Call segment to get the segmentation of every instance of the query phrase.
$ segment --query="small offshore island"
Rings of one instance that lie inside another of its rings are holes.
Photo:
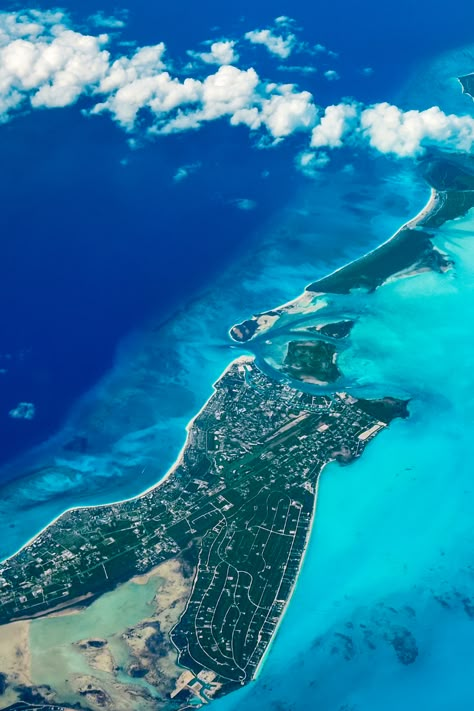
[[[68,510],[12,557],[0,564],[0,701],[0,708],[124,710],[195,709],[253,680],[278,627],[297,580],[314,519],[320,474],[330,461],[346,466],[362,454],[367,444],[395,418],[408,416],[408,400],[393,397],[361,398],[338,386],[342,373],[336,360],[341,349],[347,347],[355,321],[349,313],[324,318],[324,310],[334,295],[350,295],[353,290],[369,295],[392,279],[416,275],[427,270],[447,271],[453,264],[433,243],[437,228],[474,207],[474,161],[466,156],[431,152],[420,161],[420,168],[433,193],[427,207],[376,250],[308,286],[301,298],[236,325],[229,332],[235,342],[259,341],[294,316],[305,322],[301,333],[288,335],[283,355],[273,378],[260,366],[258,357],[244,355],[233,361],[215,384],[215,392],[189,425],[186,443],[175,466],[161,482],[137,498],[104,506]],[[73,644],[84,663],[80,671],[70,674],[59,690],[51,684],[33,681],[21,666],[28,655],[27,626],[37,617],[52,620],[85,612],[127,584],[146,585],[155,575],[161,579],[152,610],[121,634],[121,643],[127,647],[127,664],[119,665],[107,636],[90,636]]]

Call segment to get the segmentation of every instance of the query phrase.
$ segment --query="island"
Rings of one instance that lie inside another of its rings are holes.
[[[283,371],[289,374],[292,378],[317,385],[326,385],[335,381],[340,377],[341,373],[336,364],[337,350],[333,344],[319,340],[310,340],[308,341],[290,341],[288,344],[287,353],[283,365]]]
[[[348,347],[357,319],[343,309],[325,313],[332,300],[360,289],[368,296],[388,281],[432,270],[444,272],[453,265],[434,243],[437,227],[474,207],[474,171],[472,158],[432,152],[419,162],[432,191],[428,206],[378,249],[307,287],[301,298],[235,325],[230,333],[235,342],[256,341],[270,332],[285,340],[282,361],[269,371],[260,356],[246,354],[236,358],[216,382],[212,396],[187,427],[187,440],[174,466],[160,482],[137,498],[100,506],[77,508],[65,512],[12,557],[0,564],[0,699],[8,693],[14,702],[0,708],[53,710],[74,708],[114,711],[125,709],[180,711],[195,709],[250,682],[256,676],[280,624],[298,578],[313,524],[320,477],[330,463],[333,475],[343,476],[344,468],[360,457],[366,446],[396,418],[408,418],[409,401],[384,392],[382,397],[360,397],[346,388],[338,360],[340,350]],[[90,633],[70,643],[83,669],[57,684],[34,681],[27,668],[19,669],[18,659],[27,658],[30,643],[29,625],[70,615],[83,615],[127,586],[157,584],[153,603],[137,621],[126,623],[120,634],[124,662],[117,662],[110,636]],[[285,334],[280,320],[297,315],[296,324]],[[71,450],[81,451],[85,445],[80,437],[71,440]]]

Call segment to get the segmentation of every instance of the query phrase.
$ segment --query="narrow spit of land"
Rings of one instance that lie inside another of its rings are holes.
[[[431,190],[429,201],[418,215],[406,223],[390,238],[372,251],[307,286],[305,292],[296,299],[270,311],[264,312],[233,326],[230,331],[231,338],[240,343],[247,342],[274,327],[282,316],[294,314],[309,314],[325,307],[326,303],[315,303],[315,298],[332,294],[349,294],[354,290],[361,289],[371,293],[389,280],[419,273],[430,270],[444,272],[452,266],[450,261],[433,243],[436,229],[446,222],[466,214],[474,205],[474,159],[463,155],[442,153],[433,150],[420,161],[419,169]]]

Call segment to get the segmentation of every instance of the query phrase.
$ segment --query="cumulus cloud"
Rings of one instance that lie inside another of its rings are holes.
[[[272,135],[277,138],[281,138],[289,135],[297,131],[309,130],[313,125],[316,119],[317,111],[312,99],[312,95],[307,91],[295,92],[293,85],[279,89],[281,93],[273,96],[264,102],[261,111],[262,120]]]
[[[180,110],[175,117],[156,127],[155,132],[168,133],[199,128],[203,123],[225,117],[230,117],[231,121],[233,116],[244,110],[251,110],[256,100],[256,91],[259,84],[259,77],[253,68],[242,70],[231,65],[226,65],[220,67],[215,73],[206,77],[204,81],[186,79],[183,84],[193,81],[194,92],[191,100],[181,102],[181,106],[187,103],[196,103],[197,107],[192,110]]]
[[[163,42],[139,48],[121,48],[106,34],[85,34],[72,29],[69,17],[63,12],[29,10],[20,12],[0,12],[0,123],[11,119],[16,112],[30,109],[68,106],[83,98],[83,111],[88,115],[106,113],[131,134],[130,141],[137,141],[141,135],[166,134],[198,129],[207,122],[223,119],[234,125],[246,125],[250,131],[259,131],[257,145],[272,145],[295,133],[307,134],[306,147],[297,160],[300,169],[313,172],[321,168],[327,157],[325,151],[348,145],[367,146],[381,153],[402,157],[416,156],[428,145],[446,146],[455,150],[470,150],[474,144],[474,117],[444,114],[438,106],[422,111],[404,111],[386,102],[364,107],[354,102],[345,101],[325,108],[317,106],[311,93],[291,84],[280,84],[263,80],[253,67],[242,69],[237,66],[238,57],[234,39],[207,43],[208,51],[196,55],[203,61],[191,77],[182,72],[174,75]],[[303,45],[297,43],[290,18],[282,17],[276,19],[273,29],[251,31],[245,35],[249,41],[264,45],[276,56],[286,59],[295,47],[300,51]],[[99,13],[92,22],[97,25],[119,26],[113,20]],[[333,70],[327,70],[326,78],[335,78]],[[176,182],[186,176],[178,171]]]
[[[29,103],[31,107],[56,107],[70,105],[80,97],[89,97],[89,114],[109,113],[126,131],[132,131],[143,122],[151,133],[172,133],[200,128],[203,123],[227,117],[233,125],[244,123],[252,130],[263,129],[274,139],[280,139],[296,131],[307,129],[313,124],[316,112],[310,93],[298,91],[293,85],[270,84],[261,80],[254,68],[241,69],[229,63],[238,59],[234,41],[227,40],[211,43],[209,52],[199,55],[204,63],[221,65],[202,79],[172,76],[165,58],[166,47],[161,43],[135,49],[131,55],[112,57],[108,34],[85,35],[68,28],[68,17],[60,13],[35,13],[17,16],[13,13],[0,13],[0,116],[6,121],[14,109],[23,108]]]
[[[122,57],[113,62],[97,88],[96,93],[108,95],[106,100],[98,103],[92,108],[91,113],[110,112],[117,121],[126,129],[133,130],[139,110],[147,108],[156,114],[166,114],[182,105],[198,101],[201,82],[188,77],[183,81],[172,77],[165,69],[163,58],[165,47],[163,43],[155,45],[138,49],[131,58]]]
[[[469,116],[446,115],[439,107],[432,107],[423,111],[411,110],[405,112],[395,106],[385,103],[381,103],[362,111],[360,122],[362,133],[368,140],[371,146],[382,153],[390,153],[402,157],[415,156],[421,152],[424,146],[432,144],[449,146],[458,150],[470,151],[474,143],[474,119]]]
[[[7,120],[12,110],[21,106],[27,96],[33,107],[62,107],[72,104],[98,82],[108,70],[110,54],[103,48],[108,42],[108,35],[90,36],[69,29],[64,22],[68,19],[61,13],[41,13],[32,11],[18,17],[14,14],[0,13],[0,119]]]
[[[236,125],[242,123],[255,130],[264,125],[274,138],[280,139],[298,131],[307,130],[313,126],[316,119],[317,111],[312,99],[312,95],[308,91],[296,92],[293,85],[283,85],[269,98],[262,99],[260,106],[246,107],[235,112],[230,122]]]
[[[277,34],[273,29],[263,29],[261,30],[253,30],[246,33],[245,37],[250,43],[265,46],[270,53],[282,59],[288,58],[297,44],[296,36],[290,32],[283,34]]]
[[[314,149],[323,147],[334,148],[343,146],[343,140],[350,132],[355,127],[358,115],[358,109],[356,105],[340,103],[342,104],[328,106],[325,111],[319,122],[313,129],[311,139],[311,145]]]
[[[340,80],[340,77],[337,71],[331,69],[324,72],[324,77],[330,81]]]
[[[306,91],[297,91],[294,85],[263,85],[253,68],[242,70],[232,66],[222,66],[216,73],[207,77],[199,87],[199,104],[197,109],[185,111],[181,110],[176,117],[166,121],[162,127],[154,130],[164,133],[175,132],[199,128],[202,123],[225,117],[229,118],[231,125],[244,124],[252,130],[265,129],[273,139],[281,139],[298,131],[308,130],[314,123],[316,116],[316,110],[310,93]]]
[[[385,102],[364,108],[354,103],[343,103],[327,107],[319,122],[312,130],[311,144],[312,148],[338,148],[347,143],[357,145],[366,144],[383,154],[389,154],[399,157],[414,157],[420,154],[429,144],[461,151],[470,151],[474,145],[474,118],[470,116],[447,115],[438,107],[432,107],[423,111],[413,110],[404,111],[398,107]]]
[[[225,65],[236,63],[239,59],[239,55],[235,48],[236,44],[236,41],[230,40],[222,40],[211,43],[209,51],[200,53],[196,52],[190,52],[191,56],[195,57],[208,64]]]

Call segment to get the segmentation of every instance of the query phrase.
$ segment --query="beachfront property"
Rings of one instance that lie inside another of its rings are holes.
[[[103,592],[172,558],[181,560],[185,575],[193,576],[192,591],[181,616],[170,635],[181,666],[189,671],[185,683],[178,683],[173,694],[178,703],[190,694],[203,701],[252,680],[283,614],[299,572],[314,514],[318,478],[325,464],[336,459],[344,465],[360,455],[372,437],[395,416],[407,415],[404,401],[359,401],[342,393],[332,396],[311,395],[269,378],[258,369],[250,357],[235,360],[215,385],[215,393],[189,427],[187,442],[179,461],[164,481],[139,498],[107,506],[69,510],[16,555],[0,566],[0,622],[43,615],[79,604],[86,605]],[[136,674],[147,673],[147,659],[134,667]]]

